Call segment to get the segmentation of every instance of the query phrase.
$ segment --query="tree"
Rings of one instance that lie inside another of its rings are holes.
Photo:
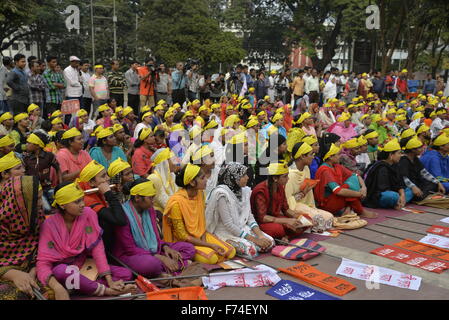
[[[221,63],[235,63],[241,60],[245,55],[241,42],[233,33],[222,31],[218,22],[211,17],[211,11],[207,0],[192,0],[188,1],[178,0],[165,1],[161,0],[142,0],[143,17],[138,30],[139,46],[147,50],[147,55],[152,54],[159,60],[171,65],[190,57],[201,60],[202,65],[211,68]]]
[[[12,1],[14,0],[2,0],[0,3],[0,52],[8,48],[16,41],[20,40],[27,36],[31,31],[26,27],[35,21],[35,17],[34,12],[36,8],[35,2],[30,0]],[[8,38],[8,42],[4,40]]]

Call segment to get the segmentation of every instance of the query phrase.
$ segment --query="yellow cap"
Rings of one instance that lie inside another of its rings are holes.
[[[338,122],[343,122],[351,119],[351,115],[347,113],[342,113],[340,117],[338,118]]]
[[[311,146],[316,143],[318,143],[318,140],[316,136],[312,135],[308,135],[308,136],[303,137],[301,141],[306,143],[310,145]]]
[[[13,115],[9,112],[5,112],[5,114],[4,112],[0,118],[0,123],[3,123],[3,121],[11,119],[13,119]]]
[[[62,139],[67,139],[82,135],[80,131],[79,130],[75,128],[72,128],[64,132],[63,136],[62,134]]]
[[[82,182],[88,182],[92,179],[103,170],[106,168],[103,166],[95,160],[93,160],[87,164],[80,173],[79,181]]]
[[[160,99],[157,104],[158,105],[168,104],[167,103],[165,100],[161,99]]]
[[[437,146],[442,146],[449,143],[449,136],[447,134],[443,133],[444,134],[441,134],[436,138],[434,140],[432,144],[432,145]]]
[[[333,142],[329,150],[325,155],[323,158],[324,161],[328,159],[330,157],[339,153],[340,153],[341,149],[341,148],[336,146]]]
[[[28,114],[26,113],[20,113],[14,117],[14,122],[17,123],[22,120],[28,118]]]
[[[54,111],[51,115],[51,118],[56,117],[58,117],[62,115],[62,112],[59,110]]]
[[[55,200],[52,204],[52,206],[56,207],[56,205],[63,205],[74,202],[75,201],[84,197],[84,192],[79,186],[77,183],[72,183],[65,186],[57,191],[54,196]]]
[[[235,123],[240,121],[240,119],[238,115],[231,115],[226,118],[224,123],[224,127],[232,127]]]
[[[353,138],[349,140],[344,143],[343,146],[344,148],[351,149],[359,147],[359,144],[357,138]]]
[[[276,176],[283,175],[289,172],[289,170],[287,164],[283,163],[270,163],[268,167],[268,172],[270,176]]]
[[[52,125],[54,125],[58,124],[63,123],[62,119],[58,117],[56,118],[54,118],[51,122]]]
[[[35,110],[39,108],[39,106],[35,104],[30,104],[27,109],[27,112],[30,113]]]
[[[201,169],[199,166],[188,163],[184,174],[183,181],[184,185],[187,185],[196,178]]]
[[[107,127],[109,128],[105,128],[98,132],[97,137],[98,139],[102,139],[112,135],[114,134],[114,131],[112,127]]]
[[[423,118],[425,116],[420,112],[414,114],[412,119],[415,120]]]
[[[111,109],[107,103],[106,104],[100,105],[98,108],[98,112],[101,112]]]
[[[45,143],[35,134],[33,133],[29,135],[27,139],[27,142],[38,145],[39,147],[44,148],[45,148]]]
[[[157,165],[175,156],[175,154],[168,148],[161,148],[163,149],[158,149],[152,157],[153,164],[156,165]]]
[[[164,110],[164,107],[162,105],[158,105],[154,108],[154,112],[161,111],[159,110]]]
[[[170,129],[171,132],[180,131],[181,131],[185,129],[183,125],[181,124],[177,124],[172,127]]]
[[[255,126],[259,124],[259,121],[256,119],[252,119],[250,120],[249,120],[246,126],[247,130],[248,129]]]
[[[4,147],[9,146],[13,144],[15,145],[15,140],[8,134],[1,138],[0,139],[0,147]]]
[[[385,143],[383,147],[379,146],[378,149],[379,151],[390,152],[394,152],[400,150],[401,150],[401,148],[398,140],[397,139],[393,139]]]
[[[116,106],[115,113],[117,114],[121,112],[123,112],[124,108],[121,106],[117,107]]]
[[[128,114],[129,114],[134,111],[132,107],[128,106],[129,107],[124,108],[122,114],[125,118]]]
[[[231,139],[227,141],[227,143],[235,145],[235,144],[239,144],[247,142],[248,140],[246,135],[245,132],[241,132],[241,133],[234,135]]]
[[[365,139],[371,139],[379,137],[379,135],[377,131],[373,131],[369,133],[364,135]]]
[[[111,178],[115,176],[124,170],[128,168],[131,168],[131,165],[126,161],[125,161],[121,158],[117,158],[116,160],[110,163],[108,170],[108,174]]]
[[[193,161],[197,161],[213,153],[213,149],[208,146],[209,145],[205,145],[203,146],[193,154],[192,159]]]
[[[113,128],[114,133],[115,133],[125,128],[120,124],[114,124],[112,128]]]
[[[299,124],[300,124],[305,120],[312,117],[312,115],[308,112],[304,112],[306,113],[303,113],[299,119],[298,119],[296,123]]]
[[[272,123],[274,123],[279,120],[282,120],[284,116],[280,113],[276,113],[272,118]]]
[[[85,109],[81,109],[77,112],[77,116],[80,117],[82,117],[88,115],[87,111]]]
[[[362,134],[357,140],[359,146],[363,146],[367,144],[368,142],[364,136]]]
[[[370,116],[368,115],[370,114],[365,114],[361,116],[360,119],[362,121]]]
[[[206,130],[213,129],[218,127],[218,123],[214,120],[212,120],[205,126],[204,130]]]
[[[146,181],[141,183],[140,183],[130,189],[130,195],[133,196],[137,196],[151,197],[156,195],[156,189],[153,182],[151,181]]]
[[[145,118],[151,116],[149,117],[153,116],[153,113],[151,112],[147,112],[142,115],[142,120]]]
[[[404,148],[406,150],[408,150],[418,148],[422,146],[423,144],[420,139],[419,140],[416,136],[412,138],[407,142],[407,143]]]
[[[403,130],[401,133],[401,139],[403,139],[416,135],[416,133],[414,129],[410,128],[409,129]]]
[[[9,169],[13,168],[18,165],[22,163],[20,159],[16,157],[15,153],[12,150],[11,152],[4,156],[0,158],[0,172],[3,172]]]
[[[402,121],[407,120],[406,116],[402,114],[401,115],[397,115],[395,118],[396,123],[398,121]]]
[[[151,127],[150,128],[146,128],[142,129],[139,135],[139,140],[143,141],[146,140],[149,136],[153,134],[153,131]]]
[[[430,129],[430,127],[426,126],[428,125],[423,124],[419,126],[416,131],[416,134],[418,134],[429,131]]]

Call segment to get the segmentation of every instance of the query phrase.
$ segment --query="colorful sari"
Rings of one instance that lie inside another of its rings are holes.
[[[37,204],[38,196],[39,179],[36,177],[25,176],[21,177],[13,177],[2,184],[2,189],[0,193],[0,198],[3,204],[0,210],[0,278],[9,271],[13,269],[25,272],[29,272],[34,267],[39,237],[40,226],[44,222],[45,218],[42,208],[38,208]],[[19,291],[11,282],[0,280],[0,300],[5,300],[28,299],[27,295]]]

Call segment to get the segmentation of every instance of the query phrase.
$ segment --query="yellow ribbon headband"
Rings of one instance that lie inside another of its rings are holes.
[[[27,142],[38,145],[39,147],[43,148],[45,147],[45,143],[35,134],[33,133],[27,138]]]
[[[302,156],[303,155],[307,154],[313,150],[313,149],[308,143],[304,142],[303,142],[294,156],[294,158],[295,160]]]
[[[115,176],[124,170],[131,167],[131,165],[127,162],[120,158],[117,159],[111,163],[108,169],[108,174],[111,178]]]
[[[55,199],[52,205],[56,208],[56,204],[59,205],[64,205],[75,201],[79,199],[84,197],[84,193],[82,189],[80,188],[78,184],[74,183],[71,183],[58,190],[55,194]]]
[[[15,145],[15,141],[13,139],[10,135],[5,135],[4,137],[0,138],[0,147],[4,147],[9,146],[13,144]]]
[[[188,163],[184,173],[183,181],[185,186],[186,186],[197,177],[198,173],[199,173],[201,168],[199,166]]]
[[[79,181],[82,182],[88,182],[92,179],[103,170],[106,168],[97,162],[98,161],[93,160],[88,164],[87,164],[81,172],[80,174]]]
[[[271,163],[268,167],[268,172],[270,176],[274,176],[281,175],[288,173],[289,171],[287,164],[283,163]]]
[[[12,150],[11,152],[4,156],[0,158],[0,172],[3,172],[12,168],[22,163],[20,159],[16,157],[15,153]]]

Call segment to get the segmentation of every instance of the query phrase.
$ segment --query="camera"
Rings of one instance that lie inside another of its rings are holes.
[[[156,67],[155,69],[154,64],[150,64],[146,65],[149,71],[153,72],[156,71]]]
[[[187,59],[184,65],[183,71],[184,73],[192,68],[193,65],[198,65],[200,64],[199,60],[194,59],[190,58],[188,59]]]

